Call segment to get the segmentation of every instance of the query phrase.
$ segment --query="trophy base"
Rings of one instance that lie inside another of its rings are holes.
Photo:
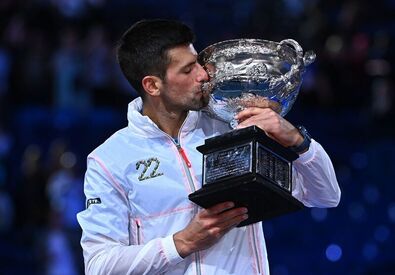
[[[247,207],[249,218],[238,225],[239,227],[265,220],[299,210],[304,208],[303,204],[296,199],[290,194],[259,175],[244,175],[242,177],[204,186],[200,189],[189,195],[189,199],[203,208],[208,208],[216,204],[227,201],[233,201],[236,207]]]
[[[205,140],[205,144],[196,148],[203,153],[203,187],[189,195],[189,199],[200,206],[206,208],[225,201],[233,201],[237,207],[243,206],[248,208],[248,214],[249,218],[238,225],[239,227],[285,214],[304,208],[303,204],[292,196],[292,161],[296,160],[298,155],[269,138],[262,130],[255,126],[236,130]]]

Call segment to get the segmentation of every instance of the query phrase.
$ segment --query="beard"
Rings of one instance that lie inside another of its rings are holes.
[[[208,105],[210,98],[210,92],[204,91],[201,85],[190,89],[189,91],[184,93],[182,96],[179,88],[175,90],[169,89],[166,82],[164,82],[163,92],[162,92],[161,96],[165,102],[167,102],[172,109],[178,110],[186,112],[191,111],[198,111],[204,108]],[[179,94],[176,99],[174,94]]]
[[[188,109],[194,111],[198,111],[208,106],[209,100],[210,100],[210,96],[209,93],[205,92],[201,92],[201,96],[198,98],[196,97],[191,100],[191,103]]]

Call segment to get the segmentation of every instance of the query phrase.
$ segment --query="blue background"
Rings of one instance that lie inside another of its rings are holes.
[[[85,207],[82,189],[86,155],[119,128],[126,126],[127,105],[136,95],[123,78],[115,62],[114,47],[121,34],[133,23],[144,18],[169,18],[182,20],[193,28],[197,36],[195,47],[198,51],[215,42],[235,38],[259,38],[277,41],[288,38],[296,39],[305,50],[314,50],[318,56],[314,64],[308,67],[298,99],[286,118],[295,124],[304,124],[313,137],[323,145],[333,160],[342,193],[341,205],[332,209],[307,209],[265,222],[264,227],[272,275],[301,274],[395,274],[395,207],[394,70],[395,0],[367,1],[280,0],[276,1],[242,0],[198,0],[139,1],[73,0],[65,1],[33,0],[23,1],[2,0],[0,4],[0,274],[82,274],[82,256],[79,244],[80,231],[74,215]]]

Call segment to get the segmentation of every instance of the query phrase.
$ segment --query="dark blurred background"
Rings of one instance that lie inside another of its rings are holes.
[[[169,0],[165,1],[75,0],[0,0],[0,274],[83,274],[83,263],[79,240],[81,232],[74,215],[84,208],[83,181],[87,154],[118,129],[126,126],[127,105],[136,95],[121,74],[114,56],[114,47],[121,34],[133,23],[144,18],[169,18],[181,20],[190,25],[197,34],[195,48],[199,51],[209,44],[231,38],[259,38],[277,41],[287,38],[296,39],[305,50],[315,50],[317,61],[309,66],[297,101],[287,117],[293,123],[306,125],[313,137],[326,148],[334,163],[342,193],[341,205],[333,209],[309,209],[268,221],[264,225],[272,275],[305,274],[395,274],[395,139],[394,114],[395,0],[362,1],[286,0],[269,1],[257,0]]]

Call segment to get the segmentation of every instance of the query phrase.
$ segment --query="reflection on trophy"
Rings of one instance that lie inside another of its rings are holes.
[[[203,187],[189,195],[189,199],[201,206],[206,208],[224,201],[234,201],[237,206],[244,206],[248,208],[249,218],[238,226],[242,226],[298,210],[303,208],[302,204],[291,195],[292,187],[292,162],[299,156],[291,150],[284,147],[265,135],[264,131],[254,126],[243,129],[234,130],[222,135],[207,139],[203,145],[197,148],[203,155]],[[298,94],[305,68],[315,60],[315,54],[311,51],[304,54],[302,49],[296,41],[289,39],[278,42],[254,39],[239,39],[220,42],[212,45],[203,50],[199,55],[199,61],[209,74],[210,81],[204,85],[203,89],[210,94],[210,102],[205,110],[215,117],[228,123],[233,130],[238,122],[233,117],[244,108],[253,107],[269,107],[283,116],[290,110]]]

